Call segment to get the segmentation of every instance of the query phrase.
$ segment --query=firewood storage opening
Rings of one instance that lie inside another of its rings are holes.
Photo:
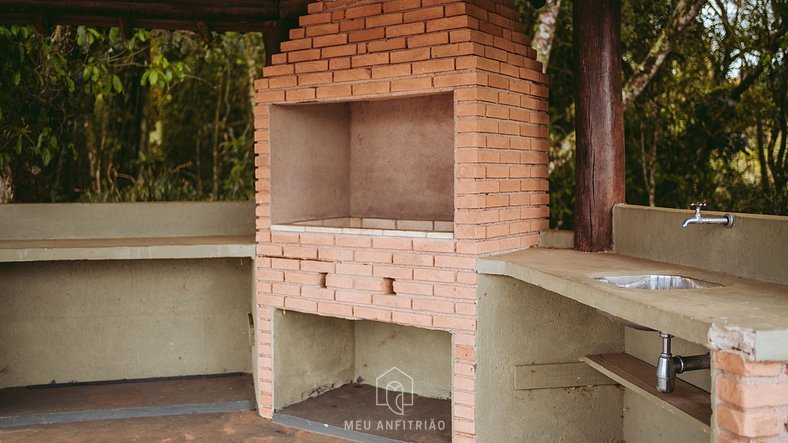
[[[406,441],[451,441],[451,404],[452,374],[451,333],[366,320],[352,320],[277,310],[274,314],[274,334],[279,337],[274,346],[274,421],[310,428],[308,421],[323,428],[330,427],[340,436],[353,437],[358,432]]]

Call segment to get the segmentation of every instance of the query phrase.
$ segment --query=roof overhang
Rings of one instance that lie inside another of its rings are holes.
[[[43,31],[54,25],[83,25],[99,27],[144,28],[189,30],[202,33],[209,31],[228,31],[245,32],[262,31],[273,22],[296,19],[306,13],[306,6],[311,0],[0,0],[0,25],[18,24],[33,25]]]

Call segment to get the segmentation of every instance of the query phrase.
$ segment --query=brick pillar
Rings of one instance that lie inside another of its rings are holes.
[[[713,399],[714,413],[713,426],[717,442],[788,442],[788,369],[785,362],[752,362],[745,360],[737,354],[728,352],[715,352],[714,356],[715,366],[713,374],[714,384],[714,395]]]

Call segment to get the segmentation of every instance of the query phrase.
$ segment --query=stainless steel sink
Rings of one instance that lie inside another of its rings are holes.
[[[643,275],[613,276],[600,277],[596,280],[606,283],[614,285],[619,287],[632,289],[661,290],[698,289],[719,287],[723,285],[678,275],[652,274],[647,274]]]
[[[596,280],[624,288],[650,290],[669,290],[692,289],[711,288],[723,286],[722,285],[679,275],[653,274],[645,274],[643,275],[609,276],[596,278]],[[615,322],[627,327],[645,331],[653,331],[655,330],[615,316],[603,311],[599,311],[601,314]]]

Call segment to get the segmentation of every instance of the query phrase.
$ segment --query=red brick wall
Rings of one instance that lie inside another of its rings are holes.
[[[717,442],[788,442],[788,368],[785,362],[752,362],[744,360],[737,354],[726,352],[715,352],[715,382],[714,411]]]
[[[271,416],[271,334],[269,322],[273,308],[354,319],[367,319],[449,331],[454,335],[453,403],[455,441],[473,440],[476,307],[475,256],[524,248],[537,244],[539,230],[547,228],[547,81],[513,10],[500,1],[413,0],[365,1],[324,1],[313,3],[270,66],[264,69],[264,78],[255,82],[257,241],[260,405],[262,415]],[[272,231],[270,220],[270,173],[269,114],[271,104],[342,101],[423,94],[453,91],[455,119],[454,239],[437,239]],[[383,278],[394,278],[394,295],[382,290]],[[326,273],[325,287],[321,287],[321,273]]]

